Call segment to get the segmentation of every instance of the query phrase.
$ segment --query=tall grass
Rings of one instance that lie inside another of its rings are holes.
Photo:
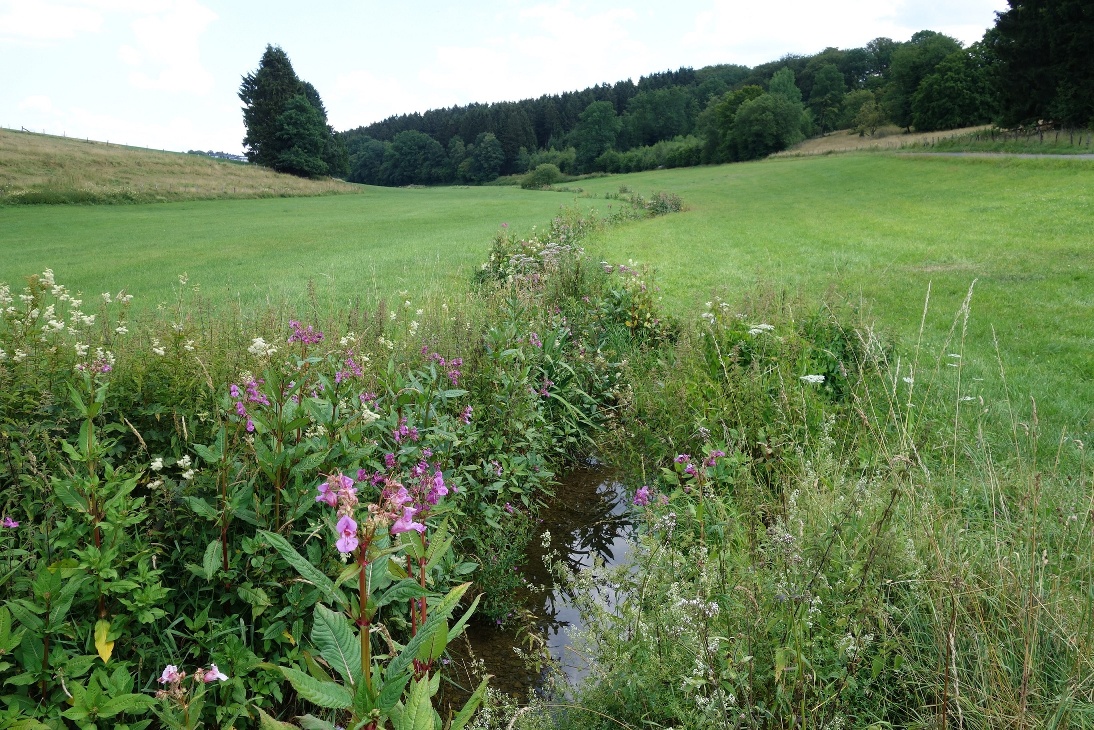
[[[278,173],[262,167],[217,160],[201,156],[126,147],[112,144],[5,130],[0,130],[0,204],[104,204],[160,202],[190,200],[311,196],[360,192],[361,187],[335,180],[310,180]]]

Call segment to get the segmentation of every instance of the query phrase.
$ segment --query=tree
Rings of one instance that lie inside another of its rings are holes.
[[[299,94],[290,99],[281,115],[277,119],[274,140],[279,151],[271,167],[277,171],[305,177],[318,177],[327,173],[329,168],[323,158],[328,142],[328,130],[319,113],[305,95]]]
[[[1002,122],[1008,126],[1051,119],[1067,126],[1082,126],[1094,123],[1094,5],[1091,0],[1008,0],[1009,10],[998,15],[996,25],[986,38],[999,62],[998,73]]]
[[[913,123],[917,130],[930,131],[941,129],[951,129],[985,123],[993,116],[994,98],[991,92],[988,71],[975,47],[967,51],[960,51],[950,55],[937,66],[934,72],[923,79],[912,99]]]
[[[745,160],[758,158],[784,149],[802,140],[801,124],[802,104],[793,102],[782,93],[768,93],[743,103],[738,110],[733,127],[732,138],[739,159]]]
[[[287,54],[279,47],[267,45],[257,70],[244,76],[238,95],[245,106],[243,111],[244,123],[247,131],[243,141],[246,156],[250,162],[272,167],[281,151],[276,139],[278,120],[291,99],[305,92],[293,69]]]
[[[577,125],[572,134],[577,153],[577,162],[582,169],[590,169],[594,160],[607,150],[614,146],[621,126],[621,121],[615,112],[613,105],[608,102],[601,101],[589,104],[579,116]]]
[[[725,162],[736,159],[732,143],[732,133],[735,117],[741,105],[764,94],[761,86],[749,85],[732,92],[728,92],[718,99],[712,101],[700,116],[699,128],[704,139],[703,158],[705,162]]]
[[[286,53],[279,47],[267,45],[257,70],[244,76],[239,91],[239,97],[244,104],[244,123],[247,131],[243,143],[249,161],[278,170],[304,176],[328,174],[345,174],[349,169],[348,156],[343,142],[327,123],[326,111],[318,92],[312,85],[298,78]],[[309,107],[310,111],[301,106],[300,100]]]
[[[834,64],[826,64],[821,66],[815,75],[810,97],[809,104],[816,118],[822,133],[835,129],[840,116],[842,102],[846,88],[843,75]]]
[[[381,173],[383,184],[391,186],[402,186],[412,184],[430,184],[444,181],[447,164],[447,157],[439,142],[424,133],[408,130],[397,134],[391,144],[385,150]]]
[[[494,134],[488,132],[480,134],[477,138],[470,156],[469,180],[473,182],[483,183],[492,181],[497,178],[505,161],[505,153],[501,143]]]
[[[785,66],[774,73],[769,82],[768,88],[770,93],[781,95],[793,103],[801,104],[802,100],[802,92],[796,84],[793,71],[788,67]]]
[[[886,99],[889,115],[896,124],[909,129],[913,123],[912,99],[922,80],[934,72],[935,68],[949,55],[961,50],[962,46],[957,40],[933,31],[919,31],[913,35],[909,42],[898,47],[892,54],[890,73],[890,83]]]

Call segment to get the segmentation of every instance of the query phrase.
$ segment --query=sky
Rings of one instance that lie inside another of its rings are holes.
[[[879,36],[904,42],[917,30],[933,29],[968,44],[980,39],[1006,0],[789,0],[750,2],[701,0],[603,2],[502,0],[389,2],[329,0],[311,4],[278,0],[221,2],[192,0],[0,0],[0,126],[176,151],[195,149],[241,153],[244,133],[238,90],[242,76],[256,68],[267,43],[282,46],[300,77],[318,88],[336,130],[355,128],[397,114],[470,103],[514,100],[585,88],[670,69],[732,63],[753,66],[792,54],[813,54],[829,46],[856,48]]]

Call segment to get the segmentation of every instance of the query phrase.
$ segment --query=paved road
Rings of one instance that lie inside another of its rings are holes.
[[[1094,154],[1048,154],[1014,153],[972,152],[898,152],[898,154],[920,156],[968,157],[987,158],[1015,158],[1048,159],[1094,160]]]

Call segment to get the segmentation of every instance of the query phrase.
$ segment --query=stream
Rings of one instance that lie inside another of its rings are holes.
[[[612,479],[611,473],[602,469],[586,468],[569,473],[554,489],[555,493],[549,506],[541,510],[539,528],[529,544],[524,574],[532,588],[523,591],[523,607],[534,616],[534,633],[544,641],[549,652],[572,684],[585,676],[585,662],[571,647],[571,631],[582,628],[582,615],[572,606],[571,597],[557,589],[546,557],[553,552],[573,570],[589,567],[598,559],[610,566],[621,564],[628,559],[631,548],[628,538],[632,526],[629,500],[622,485]],[[515,627],[502,629],[474,622],[466,630],[467,640],[450,647],[455,665],[452,679],[460,686],[462,674],[470,687],[472,679],[468,671],[471,659],[482,660],[487,673],[493,675],[490,685],[522,702],[545,681],[546,674],[527,667],[514,648],[528,649],[526,635]],[[454,700],[463,693],[453,686],[446,699]],[[550,532],[550,541],[545,549],[543,537]],[[603,594],[599,599],[611,602],[612,596]]]

